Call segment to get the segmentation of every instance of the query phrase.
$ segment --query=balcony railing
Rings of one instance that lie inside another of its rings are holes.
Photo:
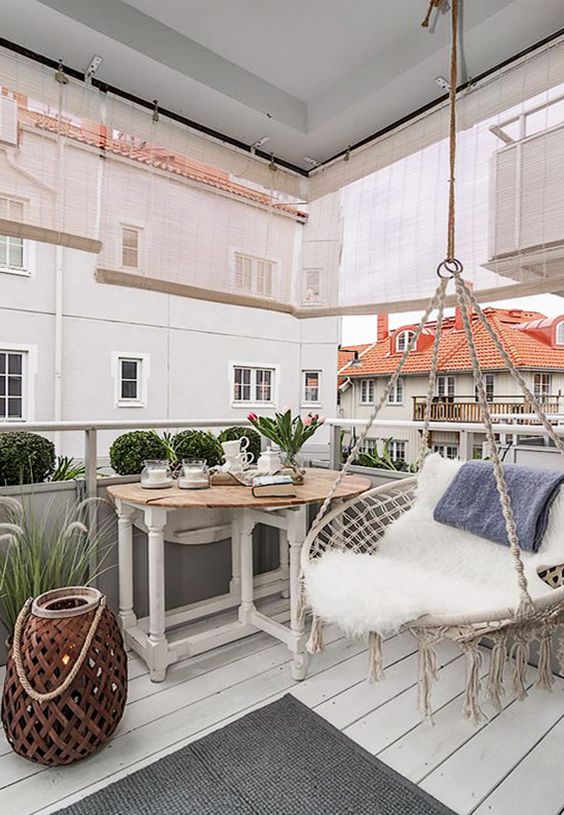
[[[434,397],[431,407],[431,421],[482,423],[483,419],[481,406],[474,397],[466,396],[453,396],[451,397]],[[529,400],[519,396],[504,396],[500,395],[489,402],[492,415],[501,414],[529,414],[533,412],[533,408]],[[546,414],[557,414],[564,410],[564,399],[558,395],[547,395],[539,398]],[[413,396],[413,421],[420,421],[424,420],[426,396]]]

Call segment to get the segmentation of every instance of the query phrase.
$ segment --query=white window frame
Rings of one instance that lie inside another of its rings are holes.
[[[405,351],[412,339],[415,334],[415,331],[408,329],[404,329],[397,334],[395,338],[395,346],[396,352],[401,353]]]
[[[374,438],[366,437],[364,440],[361,450],[362,452],[370,454],[374,454],[374,453],[378,454],[378,439]]]
[[[359,385],[359,403],[363,405],[369,405],[374,404],[375,398],[375,380],[370,378],[365,378],[360,380]]]
[[[552,385],[552,374],[549,372],[538,371],[533,374],[533,394],[538,400],[550,395]],[[540,380],[537,385],[537,377],[541,378],[546,376],[546,385]]]
[[[36,345],[31,345],[8,342],[4,342],[0,340],[0,352],[22,354],[22,418],[16,417],[11,418],[5,417],[0,417],[0,422],[29,422],[35,420],[35,406],[36,380],[38,368],[38,349]]]
[[[564,345],[564,320],[562,320],[556,325],[555,334],[555,345]]]
[[[280,382],[280,365],[268,362],[230,361],[228,367],[229,401],[232,408],[241,408],[246,409],[256,407],[256,408],[275,407],[278,403],[278,397]],[[235,400],[235,368],[246,368],[251,369],[251,396],[250,400]],[[259,401],[256,399],[257,379],[256,371],[268,370],[272,371],[271,398],[269,401]]]
[[[275,294],[276,283],[278,276],[278,270],[280,266],[279,259],[255,255],[237,247],[230,247],[232,274],[233,286],[233,290],[238,293],[245,294],[270,300],[274,298]],[[249,286],[237,284],[238,273],[237,270],[238,259],[248,263]],[[264,291],[264,278],[261,277],[264,271],[260,267],[261,263],[270,265],[270,289],[266,294]],[[259,288],[259,280],[262,279],[263,282]]]
[[[444,458],[455,460],[459,458],[459,445],[455,443],[444,442],[444,443],[433,444],[433,452],[437,452]],[[453,455],[449,455],[449,451],[455,454]]]
[[[111,355],[111,372],[114,385],[114,404],[116,408],[146,408],[148,405],[148,384],[150,376],[150,354],[131,351],[113,351]],[[138,394],[136,399],[124,399],[121,395],[121,386],[122,382],[121,373],[121,362],[124,360],[133,360],[137,362],[139,366],[138,383]]]
[[[403,378],[401,377],[396,380],[393,389],[388,393],[388,405],[394,405],[399,406],[403,405],[404,389],[404,385]]]
[[[438,375],[436,379],[436,395],[440,398],[451,397],[455,397],[456,379],[455,375]]]
[[[485,373],[484,376],[484,388],[486,395],[487,401],[493,402],[495,395],[495,373]]]
[[[404,440],[396,439],[392,439],[390,443],[389,449],[390,457],[394,462],[399,460],[400,461],[407,462],[407,442]],[[402,451],[402,455],[398,455],[398,446],[401,445]]]
[[[118,256],[118,268],[128,272],[134,272],[142,269],[143,263],[145,235],[144,227],[138,224],[120,222],[119,227]],[[126,229],[137,231],[138,237],[137,260],[137,266],[131,266],[123,264],[123,254],[124,250],[123,237],[123,231]]]
[[[35,254],[35,242],[24,239],[1,235],[6,238],[8,242],[11,240],[17,241],[21,240],[22,244],[22,267],[10,266],[8,262],[4,265],[0,263],[0,272],[17,276],[30,277],[34,266]],[[23,211],[23,216],[25,219],[25,212],[28,201],[22,198],[5,193],[0,192],[0,198],[6,199],[9,207],[10,202],[21,204]],[[8,250],[6,256],[8,260]]]
[[[304,369],[302,372],[302,393],[301,406],[305,408],[308,407],[321,407],[321,380],[322,372],[318,369]],[[317,375],[317,392],[318,398],[315,400],[311,400],[307,398],[307,388],[306,386],[307,376],[311,374]]]
[[[302,298],[304,306],[323,303],[322,280],[322,268],[313,267],[304,269],[302,278],[303,292]],[[316,277],[316,282],[312,286],[308,285],[308,280],[312,275]]]

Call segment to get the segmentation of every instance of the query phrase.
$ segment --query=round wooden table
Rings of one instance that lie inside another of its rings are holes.
[[[307,532],[307,505],[323,502],[333,484],[337,473],[329,470],[309,469],[302,485],[296,486],[296,496],[254,498],[248,486],[212,486],[207,489],[181,491],[176,484],[164,490],[146,490],[138,483],[108,486],[107,491],[115,503],[118,516],[119,580],[119,615],[126,643],[146,661],[152,681],[163,681],[167,666],[185,657],[262,630],[286,643],[292,654],[292,675],[296,680],[305,678],[306,663],[304,626],[297,613],[299,586],[300,551]],[[180,637],[176,634],[173,642],[169,642],[166,633],[167,620],[176,626],[195,618],[193,609],[185,614],[180,610],[165,611],[164,530],[169,512],[189,509],[230,509],[233,571],[231,606],[238,606],[238,621],[211,629],[207,637],[198,632],[196,645],[194,636]],[[258,611],[254,602],[254,580],[252,559],[253,529],[259,523],[279,529],[286,542],[286,561],[280,565],[289,585],[290,607],[290,628]],[[132,522],[136,512],[142,512],[148,532],[149,611],[148,628],[137,620],[133,606],[133,549]],[[334,500],[341,500],[356,496],[372,486],[368,478],[347,475],[335,493]]]

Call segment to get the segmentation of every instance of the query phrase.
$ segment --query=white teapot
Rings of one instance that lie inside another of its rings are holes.
[[[269,447],[261,453],[257,463],[257,470],[259,474],[270,475],[274,475],[282,469],[282,464],[280,456],[280,451],[275,448]]]

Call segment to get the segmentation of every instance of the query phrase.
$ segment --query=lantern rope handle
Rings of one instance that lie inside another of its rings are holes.
[[[21,652],[21,635],[26,621],[30,613],[32,598],[28,599],[19,613],[14,630],[13,657],[17,675],[20,682],[25,691],[33,701],[40,703],[48,702],[66,692],[73,682],[83,665],[97,630],[101,617],[106,605],[106,598],[102,597],[91,624],[78,658],[66,678],[57,688],[45,693],[40,693],[32,687],[25,673]]]

